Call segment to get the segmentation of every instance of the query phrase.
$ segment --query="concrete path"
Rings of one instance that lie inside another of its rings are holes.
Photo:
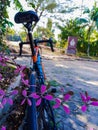
[[[98,130],[98,107],[89,107],[89,111],[88,111],[84,113],[79,110],[77,112],[77,107],[80,107],[81,102],[79,94],[82,91],[88,91],[89,95],[92,97],[98,98],[98,62],[94,62],[86,60],[76,60],[76,58],[68,58],[55,57],[57,56],[52,57],[48,55],[43,55],[43,61],[45,66],[45,70],[47,77],[48,80],[54,80],[63,85],[65,89],[65,91],[70,90],[74,91],[75,95],[73,97],[73,101],[75,102],[70,102],[69,105],[71,109],[71,113],[72,114],[68,115],[62,111],[62,108],[56,110],[58,114],[57,115],[57,120],[59,128],[59,130]],[[24,58],[24,56],[21,60],[21,58],[17,58],[16,62],[22,64],[26,65],[30,65],[30,59],[28,58]],[[59,85],[58,87],[60,87]]]

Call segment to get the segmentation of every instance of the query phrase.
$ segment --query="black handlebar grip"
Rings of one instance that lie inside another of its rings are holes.
[[[19,56],[21,56],[22,52],[22,45],[23,47],[22,43],[19,43],[20,51],[19,52]]]
[[[49,38],[50,45],[52,52],[54,52],[53,43],[53,42],[52,38]]]

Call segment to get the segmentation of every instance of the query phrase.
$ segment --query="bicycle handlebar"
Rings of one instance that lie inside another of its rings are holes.
[[[37,43],[49,42],[50,43],[51,51],[54,52],[53,43],[53,42],[52,38],[47,39],[49,40],[41,40],[35,39],[34,42],[36,47]]]
[[[53,43],[53,42],[52,38],[50,38],[46,40],[40,40],[36,39],[35,38],[34,43],[36,47],[38,43],[49,42],[50,44],[51,51],[54,52]],[[21,42],[20,44],[19,42],[20,49],[19,56],[21,56],[22,52],[22,48],[24,44],[29,44],[29,42]]]
[[[49,39],[50,43],[51,51],[54,52],[53,44],[53,40],[51,38]]]

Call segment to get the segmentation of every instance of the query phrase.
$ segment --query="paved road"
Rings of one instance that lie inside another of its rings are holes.
[[[56,58],[52,60],[44,60],[45,68],[47,75],[48,78],[56,80],[60,83],[64,85],[70,84],[69,85],[76,89],[81,88],[82,90],[86,90],[87,91],[93,96],[94,96],[98,97],[98,62],[84,61],[80,60],[82,61],[72,60],[60,59]]]
[[[77,99],[77,102],[71,106],[72,110],[76,105],[79,105],[80,99],[78,98],[79,94],[79,92],[83,91],[87,91],[91,97],[95,97],[98,98],[98,62],[86,61],[80,60],[80,61],[73,59],[67,59],[53,58],[53,60],[45,60],[44,58],[45,69],[47,74],[47,78],[48,78],[51,80],[55,80],[61,84],[63,84],[67,90],[73,90],[76,95],[75,96],[74,98],[76,102]],[[82,113],[83,115],[75,113],[69,117],[66,118],[66,119],[63,117],[65,121],[63,122],[62,123],[62,124],[65,123],[64,130],[90,130],[90,128],[96,128],[93,130],[98,130],[98,107],[90,107],[89,110],[91,111],[84,113]],[[62,116],[61,119],[62,121]],[[75,116],[76,114],[76,118]]]
[[[54,80],[63,85],[64,87],[65,85],[65,90],[73,90],[75,94],[75,95],[73,98],[75,102],[70,104],[70,108],[71,107],[73,111],[76,106],[80,107],[78,106],[80,106],[79,102],[80,104],[79,92],[84,91],[88,91],[88,92],[91,97],[95,97],[98,98],[98,62],[86,61],[80,60],[76,60],[72,58],[67,58],[69,57],[62,59],[63,58],[44,56],[43,61],[45,66],[45,70],[47,77],[48,80]],[[60,115],[58,119],[56,119],[60,121],[59,127],[60,125],[60,130],[92,130],[92,129],[89,128],[94,128],[93,130],[98,130],[98,107],[91,107],[88,109],[90,110],[85,113],[81,113],[81,111],[75,112],[72,111],[72,114],[68,115],[67,116],[64,112],[63,113],[61,108],[58,112]],[[26,64],[30,63],[30,59],[26,58],[21,59],[22,58],[18,58],[17,61],[19,63]],[[27,62],[25,62],[25,59],[26,59]]]

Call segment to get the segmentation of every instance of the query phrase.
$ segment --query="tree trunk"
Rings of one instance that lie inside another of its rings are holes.
[[[87,54],[88,58],[90,55],[90,43],[88,43]]]

